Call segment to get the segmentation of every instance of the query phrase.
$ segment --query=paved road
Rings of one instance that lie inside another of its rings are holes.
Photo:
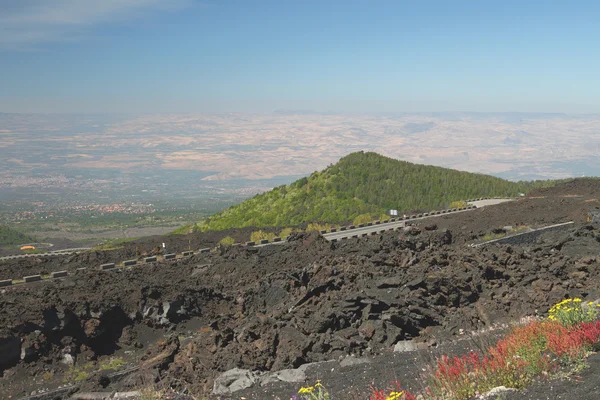
[[[513,199],[507,198],[509,199],[503,198],[499,199],[491,199],[468,202],[466,203],[470,205],[474,205],[479,208],[486,206],[493,205],[494,205],[510,201],[513,201]]]
[[[374,224],[372,226],[358,227],[354,229],[341,230],[336,232],[322,234],[328,240],[338,240],[355,236],[361,237],[384,231],[397,229],[405,227],[407,222],[429,218],[433,218],[445,215],[471,211],[471,209],[457,211],[435,215],[429,215],[425,217],[412,218],[407,220],[402,220],[388,223]],[[12,256],[0,257],[0,261],[37,256],[53,256],[77,253],[88,250],[90,248],[76,248],[72,249],[57,250],[52,252],[37,254],[14,255]],[[474,205],[479,208],[486,206],[498,204],[514,200],[512,199],[488,199],[468,202],[469,205]],[[285,241],[273,243],[257,244],[256,246],[261,246],[284,243]]]
[[[450,215],[474,210],[474,208],[441,214],[431,215],[392,222],[378,224],[376,225],[361,227],[362,228],[357,227],[354,229],[348,229],[344,231],[339,231],[332,233],[323,234],[324,238],[330,241],[335,239],[336,240],[357,236],[359,237],[371,235],[373,233],[379,233],[383,231],[398,229],[405,227],[407,222],[411,223],[414,221],[438,217],[446,215]]]
[[[359,237],[372,234],[373,232],[378,233],[382,231],[391,230],[405,227],[405,220],[393,222],[378,224],[377,225],[367,226],[360,228],[351,229],[329,233],[323,234],[323,237],[327,240],[339,240],[343,238],[346,238],[355,236]]]
[[[0,257],[0,261],[7,260],[11,260],[23,258],[34,257],[43,257],[65,255],[73,254],[78,253],[89,250],[91,248],[74,248],[70,249],[56,250],[51,252],[41,253],[22,254],[9,256]]]

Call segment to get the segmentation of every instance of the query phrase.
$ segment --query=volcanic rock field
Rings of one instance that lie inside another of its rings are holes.
[[[345,359],[373,359],[392,352],[398,342],[408,341],[421,349],[435,349],[465,334],[534,315],[543,315],[551,305],[567,297],[600,299],[600,184],[593,180],[580,180],[551,189],[540,190],[520,200],[453,215],[446,215],[418,221],[414,228],[330,243],[315,233],[293,234],[285,244],[260,247],[222,247],[210,253],[109,272],[90,268],[63,278],[0,289],[0,398],[67,398],[77,391],[132,390],[149,384],[210,397],[220,374],[235,368],[254,371],[256,375],[297,368],[310,363]],[[0,263],[0,277],[12,277],[89,267],[130,258],[140,247],[153,248],[165,238],[152,238],[112,252],[91,252],[51,259],[31,259]],[[492,244],[475,248],[468,245],[505,226],[527,226],[533,228],[570,221],[575,224],[542,234],[519,245]],[[192,244],[215,245],[215,234],[167,237],[172,250],[183,250]],[[245,390],[250,395],[254,389],[275,395],[276,377]],[[372,374],[369,381],[382,384],[396,373],[392,362],[383,373]],[[341,382],[333,392],[349,393]]]

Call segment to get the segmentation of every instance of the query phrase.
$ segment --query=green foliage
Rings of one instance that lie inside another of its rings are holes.
[[[484,242],[502,238],[506,236],[506,233],[504,232],[500,232],[502,233],[491,233],[487,234],[482,237],[482,241],[484,241]]]
[[[0,245],[14,245],[34,242],[37,240],[31,237],[5,225],[0,225]]]
[[[92,251],[101,251],[114,250],[123,248],[125,243],[131,242],[140,239],[140,237],[132,237],[130,238],[124,238],[104,239],[102,244],[92,247]]]
[[[27,254],[40,254],[44,252],[46,250],[36,249],[27,249],[22,251],[24,252],[22,253]]]
[[[270,233],[260,230],[258,231],[252,232],[250,236],[250,241],[258,242],[259,241],[264,239],[271,240],[275,237],[275,233]]]
[[[306,229],[306,232],[317,231],[315,232],[319,232],[322,230],[330,231],[331,227],[329,224],[309,223]]]
[[[353,223],[354,225],[358,225],[367,223],[372,221],[373,219],[371,215],[372,214],[366,213],[368,214],[362,214],[353,219]]]
[[[183,235],[188,234],[193,232],[194,225],[190,224],[186,224],[186,225],[180,227],[176,229],[169,234],[173,235]]]
[[[126,364],[122,357],[111,357],[111,358],[100,363],[99,366],[101,371],[116,370],[120,369],[120,368]]]
[[[600,304],[593,302],[584,302],[579,298],[568,298],[554,305],[549,311],[549,319],[553,321],[557,321],[564,326],[570,326],[585,322],[592,322],[597,320],[600,312]]]
[[[349,155],[320,172],[316,172],[287,186],[280,186],[222,211],[199,223],[197,230],[222,230],[237,227],[296,226],[305,222],[340,223],[352,220],[366,213],[375,218],[391,209],[409,211],[413,210],[440,209],[451,202],[476,197],[514,197],[521,193],[527,193],[533,188],[553,186],[555,181],[513,182],[486,175],[465,172],[439,167],[414,164],[385,157],[375,153],[356,152]]]
[[[297,231],[299,230],[291,228],[287,227],[289,228],[285,228],[279,233],[279,237],[284,238],[284,237],[288,237],[291,233],[295,232],[299,232]]]
[[[230,246],[234,244],[235,242],[235,241],[231,236],[227,236],[223,238],[218,242],[218,245]]]
[[[86,380],[90,376],[90,372],[94,367],[93,363],[89,362],[79,366],[73,366],[67,371],[65,373],[63,380],[65,382],[80,382]]]
[[[448,207],[449,209],[458,208],[462,208],[467,207],[467,202],[465,201],[452,201]]]

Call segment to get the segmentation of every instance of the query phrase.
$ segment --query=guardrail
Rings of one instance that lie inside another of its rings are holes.
[[[497,244],[508,243],[512,242],[517,241],[524,237],[538,235],[546,231],[554,229],[563,227],[574,223],[574,221],[568,221],[570,222],[561,223],[535,229],[525,232],[518,233],[500,238],[490,240],[485,242],[479,243],[474,243],[470,245],[470,246],[475,248],[490,244]]]
[[[381,221],[375,221],[357,226],[351,225],[319,231],[323,235],[339,232],[347,232],[347,235],[340,238],[332,239],[332,241],[345,240],[350,238],[367,237],[369,233],[358,234],[353,231],[366,227],[371,227],[377,225],[382,227],[388,224],[417,219],[427,218],[437,215],[446,215],[451,213],[465,211],[475,209],[475,206],[467,206],[467,207],[405,216]],[[65,271],[67,270],[52,272],[48,275],[33,275],[14,280],[10,279],[0,280],[0,287],[7,287],[36,282],[62,278],[82,272],[87,270],[87,267],[78,268],[73,272]],[[160,259],[156,256],[144,257],[141,263],[138,259],[125,260],[120,263],[108,263],[99,265],[96,270],[105,271],[117,271],[127,267],[140,266],[156,262]],[[163,260],[174,260],[186,258],[198,254],[205,254],[216,250],[218,248],[203,248],[196,252],[192,251],[184,251],[180,255],[173,253],[162,256]],[[253,241],[249,241],[244,244],[235,243],[234,246],[252,247],[269,245],[276,243],[282,243],[287,241],[287,237],[276,237],[270,240],[266,239],[260,240],[258,244]],[[381,234],[387,231],[398,229],[396,226],[391,228],[386,228],[370,232],[371,235]],[[54,251],[51,255],[65,255],[58,253],[61,251]],[[44,256],[41,254],[32,254],[26,256]]]

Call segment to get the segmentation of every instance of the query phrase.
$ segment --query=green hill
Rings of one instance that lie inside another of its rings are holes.
[[[0,225],[0,245],[11,245],[27,243],[34,242],[34,239],[20,232],[5,225]]]
[[[386,157],[370,152],[359,152],[350,154],[322,171],[316,172],[289,185],[279,186],[268,192],[256,196],[212,216],[196,227],[201,230],[221,230],[236,227],[294,226],[306,222],[322,222],[335,223],[349,221],[362,214],[371,214],[375,219],[392,208],[401,212],[415,210],[429,211],[446,207],[450,202],[477,197],[516,196],[521,192],[525,193],[534,188],[554,185],[555,181],[513,182],[495,177],[433,166],[414,164]]]

